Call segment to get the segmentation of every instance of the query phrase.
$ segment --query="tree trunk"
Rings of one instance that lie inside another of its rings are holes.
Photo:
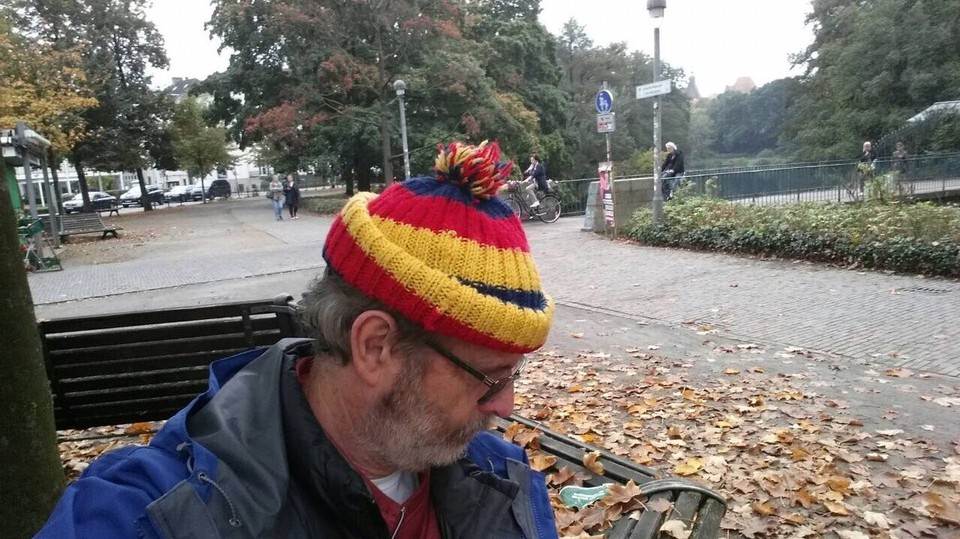
[[[153,209],[151,201],[149,199],[149,194],[146,187],[145,180],[142,167],[138,167],[136,170],[136,174],[137,176],[141,194],[141,204],[145,212],[146,211],[152,211]]]
[[[387,109],[387,99],[385,93],[381,90],[380,105],[381,128],[383,163],[383,173],[384,183],[388,186],[394,182],[394,177],[391,154],[391,127],[390,120]]]
[[[0,332],[4,337],[4,356],[0,364],[0,392],[3,396],[0,408],[0,481],[5,493],[0,509],[0,536],[14,538],[32,537],[48,517],[65,485],[62,465],[59,457],[51,396],[45,371],[42,350],[34,313],[33,302],[22,261],[15,224],[16,220],[10,204],[0,203],[0,282],[4,282],[4,292],[0,297],[0,308],[6,314],[0,318]],[[0,201],[9,201],[8,183],[0,181]],[[0,173],[5,165],[0,161]]]
[[[62,192],[59,183],[58,175],[59,163],[56,159],[56,156],[51,146],[48,153],[48,167],[50,171],[54,187],[56,202],[56,206],[59,210],[58,211],[62,213]]]
[[[77,175],[83,202],[83,212],[88,213],[92,211],[92,206],[90,202],[88,188],[81,161],[75,160],[74,164]]]
[[[378,48],[378,59],[377,63],[379,78],[379,109],[381,128],[383,172],[384,183],[388,186],[394,182],[392,161],[390,120],[387,109],[387,103],[388,101],[386,89],[388,83],[389,83],[384,65],[385,61],[380,24],[376,24],[376,44]]]

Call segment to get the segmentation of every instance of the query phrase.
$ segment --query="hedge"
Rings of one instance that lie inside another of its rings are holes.
[[[754,206],[701,197],[689,197],[670,201],[664,208],[664,223],[658,227],[653,226],[651,210],[643,209],[635,213],[625,233],[632,239],[645,244],[818,261],[912,273],[958,277],[960,273],[960,208],[922,203],[909,205],[893,204],[801,204],[786,206]]]

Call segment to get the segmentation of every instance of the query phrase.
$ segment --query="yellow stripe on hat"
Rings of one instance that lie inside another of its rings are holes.
[[[553,299],[546,295],[547,305],[543,311],[521,308],[492,296],[484,295],[440,270],[429,266],[394,243],[378,227],[378,223],[368,214],[367,205],[376,195],[362,192],[351,199],[341,212],[341,218],[347,232],[374,263],[387,272],[413,292],[442,313],[455,319],[481,333],[518,347],[532,349],[542,346],[546,339],[554,309]]]
[[[476,283],[522,291],[539,291],[541,284],[530,254],[516,249],[503,249],[482,245],[474,240],[458,236],[452,231],[439,232],[402,223],[380,216],[372,216],[375,226],[395,244],[414,257],[443,272]]]

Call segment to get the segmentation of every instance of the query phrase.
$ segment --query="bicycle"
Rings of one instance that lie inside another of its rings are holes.
[[[507,204],[518,218],[525,213],[530,219],[537,218],[545,223],[552,223],[557,221],[561,214],[561,202],[559,197],[555,194],[551,192],[542,192],[538,190],[536,192],[537,199],[540,203],[537,207],[531,208],[527,203],[522,194],[523,186],[521,182],[511,182],[508,186],[509,197],[505,200]]]

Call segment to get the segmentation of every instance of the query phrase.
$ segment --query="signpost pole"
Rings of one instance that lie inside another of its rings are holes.
[[[612,237],[617,238],[616,204],[616,191],[614,181],[614,173],[612,163],[612,155],[611,132],[607,131],[605,134],[606,150],[606,162],[610,164],[607,174],[612,206],[611,224],[612,228]],[[605,79],[602,84],[603,91],[609,91],[607,82]]]

